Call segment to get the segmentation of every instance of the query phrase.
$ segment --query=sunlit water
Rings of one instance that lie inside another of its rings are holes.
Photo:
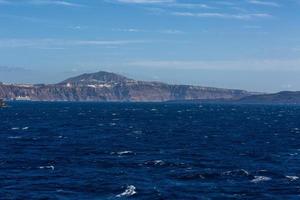
[[[0,109],[0,199],[78,199],[82,200],[121,199],[168,199],[172,200],[211,199],[300,199],[300,138],[300,107],[294,106],[214,105],[184,104],[90,103],[10,103],[10,108]]]

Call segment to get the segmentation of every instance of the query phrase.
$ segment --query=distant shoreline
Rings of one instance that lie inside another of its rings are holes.
[[[137,81],[118,74],[100,71],[96,73],[84,74],[67,79],[59,83],[46,85],[46,84],[29,85],[19,84],[0,84],[0,99],[16,101],[35,101],[58,102],[148,102],[152,103],[157,102],[168,102],[209,103],[262,104],[300,104],[300,92],[294,92],[286,91],[273,94],[269,94],[254,92],[250,92],[243,90],[228,89],[188,85],[172,85],[160,82]]]

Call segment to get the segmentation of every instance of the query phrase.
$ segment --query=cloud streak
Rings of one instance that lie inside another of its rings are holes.
[[[254,0],[249,0],[248,2],[251,4],[259,5],[266,6],[276,7],[280,7],[280,4],[279,4],[275,2],[266,1]]]
[[[128,66],[143,67],[147,68],[170,69],[185,69],[190,70],[194,69],[203,70],[224,70],[247,71],[300,71],[300,59],[281,59],[283,60],[275,59],[265,59],[261,60],[231,60],[211,61],[203,60],[193,61],[171,60],[155,60],[135,61],[127,63]]]
[[[241,14],[235,14],[219,13],[215,12],[203,13],[183,12],[173,12],[170,14],[177,16],[188,17],[207,18],[211,18],[228,19],[232,19],[245,20],[249,20],[259,18],[272,18],[272,15],[267,13],[259,13]]]
[[[112,0],[109,2],[113,2],[125,4],[131,4],[150,5],[158,5],[162,6],[179,8],[194,9],[204,8],[208,9],[213,7],[203,3],[185,3],[179,2],[175,0],[116,0]]]
[[[73,40],[51,39],[3,39],[1,40],[0,41],[0,48],[19,48],[23,47],[30,48],[52,48],[52,49],[69,46],[114,46],[131,45],[136,44],[147,43],[151,41],[139,40]]]
[[[184,34],[185,32],[180,30],[172,29],[156,30],[149,30],[133,28],[129,28],[125,29],[113,29],[113,31],[121,32],[136,33],[154,33],[169,34],[173,35],[174,34]]]
[[[136,4],[154,4],[169,3],[173,3],[176,1],[174,0],[115,0],[115,2],[123,3]]]
[[[31,71],[25,68],[19,67],[15,67],[1,66],[0,64],[0,72],[4,72],[2,73],[7,72],[24,72]]]
[[[72,7],[82,7],[85,5],[74,3],[69,1],[59,0],[27,0],[23,1],[5,0],[0,0],[0,5],[34,5],[39,6],[37,5],[44,6],[42,5],[49,6],[55,6]]]

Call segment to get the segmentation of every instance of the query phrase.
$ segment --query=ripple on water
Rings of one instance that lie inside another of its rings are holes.
[[[21,139],[23,137],[19,136],[9,136],[8,139]]]
[[[238,170],[227,171],[223,173],[223,175],[235,177],[240,176],[249,176],[250,174],[249,172],[243,169],[236,169]]]

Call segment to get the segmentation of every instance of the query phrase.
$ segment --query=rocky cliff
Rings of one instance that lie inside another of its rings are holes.
[[[136,102],[144,102],[148,101],[153,102],[201,99],[209,100],[220,99],[240,99],[252,94],[246,91],[196,86],[186,85],[174,85],[158,82],[137,81],[117,74],[105,72],[96,72],[98,73],[84,74],[71,78],[56,84],[45,85],[47,84],[34,85],[8,84],[0,84],[0,97],[9,100],[15,99],[18,100],[46,101],[119,101],[123,102],[127,101]]]

